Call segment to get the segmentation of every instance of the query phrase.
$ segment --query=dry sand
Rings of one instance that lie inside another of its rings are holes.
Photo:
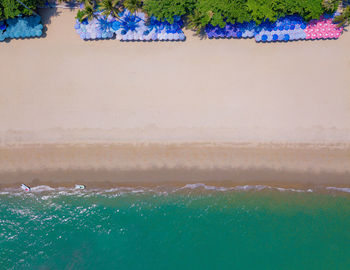
[[[47,29],[45,38],[26,40],[14,40],[0,45],[0,180],[3,185],[12,185],[18,181],[64,181],[75,180],[120,182],[127,181],[232,181],[248,183],[277,182],[350,184],[350,34],[346,31],[338,41],[310,41],[269,44],[258,44],[251,40],[202,40],[187,31],[187,42],[121,42],[114,40],[83,42],[74,31],[74,10],[42,10]]]

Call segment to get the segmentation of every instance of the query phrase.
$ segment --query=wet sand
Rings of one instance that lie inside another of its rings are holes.
[[[243,185],[266,185],[282,187],[319,186],[329,185],[338,186],[348,186],[350,177],[350,145],[337,144],[333,145],[326,145],[292,144],[288,145],[270,144],[198,144],[125,144],[45,145],[35,145],[0,147],[0,182],[3,187],[18,186],[22,181],[29,185],[72,186],[77,182],[92,187],[105,187],[139,185],[177,185],[187,183],[204,183],[222,186]]]

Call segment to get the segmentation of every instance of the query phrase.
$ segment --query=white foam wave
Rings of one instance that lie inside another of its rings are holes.
[[[39,192],[37,193],[41,192],[50,191],[54,191],[55,189],[49,186],[44,185],[40,185],[40,186],[33,187],[29,190],[33,192]]]
[[[325,189],[330,190],[331,190],[343,192],[350,193],[350,188],[342,187],[344,188],[334,187],[328,187]]]
[[[177,189],[177,190],[190,189],[195,189],[202,188],[206,190],[225,191],[235,191],[233,190],[240,191],[249,191],[254,190],[258,191],[265,190],[276,190],[286,192],[284,191],[301,192],[313,192],[313,190],[311,189],[303,190],[290,188],[274,187],[266,185],[247,185],[231,187],[223,187],[207,185],[202,183],[197,183],[195,184],[188,184],[183,187]]]
[[[43,185],[32,187],[30,192],[25,192],[18,188],[9,188],[1,190],[0,195],[29,196],[35,196],[39,195],[41,200],[48,200],[52,198],[56,198],[58,196],[70,196],[87,197],[99,195],[116,197],[126,194],[132,194],[153,193],[161,195],[166,195],[170,193],[175,193],[184,190],[203,190],[224,192],[229,191],[252,191],[273,190],[283,192],[310,192],[326,190],[330,190],[340,192],[345,192],[350,193],[350,188],[344,187],[317,187],[314,189],[300,189],[277,187],[265,185],[244,185],[228,187],[209,185],[202,183],[196,183],[192,184],[187,184],[182,187],[175,188],[164,186],[158,186],[154,188],[140,187],[119,187],[107,189],[96,189],[78,190],[73,187],[69,188],[64,187],[54,188],[49,186]]]
[[[188,189],[192,189],[203,188],[207,190],[211,190],[226,191],[232,190],[232,188],[221,187],[206,185],[202,183],[198,183],[194,184],[187,184],[183,187],[177,189],[177,190]]]

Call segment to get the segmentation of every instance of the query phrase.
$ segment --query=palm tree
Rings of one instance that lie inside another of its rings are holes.
[[[85,8],[83,10],[79,10],[76,18],[81,22],[87,19],[88,20],[92,20],[95,16],[95,10],[93,4],[87,0],[86,2],[85,0]]]
[[[33,13],[33,14],[38,15],[35,11],[32,10],[20,0],[16,0],[16,1],[27,9]]]
[[[189,15],[187,21],[188,19],[187,28],[197,31],[196,32],[196,34],[200,36],[204,36],[204,30],[205,26],[209,23],[213,15],[213,13],[212,11],[208,11],[203,17],[203,14],[196,10],[195,9],[194,13]]]
[[[99,7],[102,12],[101,11],[102,15],[103,15],[107,17],[110,15],[111,15],[117,18],[119,17],[118,13],[119,14],[121,6],[121,1],[119,0],[103,0],[99,3]]]
[[[141,0],[124,0],[124,7],[130,11],[130,13],[135,13],[141,6],[142,5]]]
[[[342,13],[338,16],[335,17],[333,21],[335,23],[337,23],[337,26],[340,27],[350,24],[350,6],[347,6],[347,7],[343,9]]]
[[[322,6],[328,11],[334,11],[334,9],[336,9],[339,2],[338,0],[323,0],[322,2]]]

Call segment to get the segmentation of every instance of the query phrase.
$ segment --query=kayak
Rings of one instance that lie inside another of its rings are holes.
[[[22,190],[26,191],[30,191],[30,187],[24,184],[21,184],[21,186]]]

